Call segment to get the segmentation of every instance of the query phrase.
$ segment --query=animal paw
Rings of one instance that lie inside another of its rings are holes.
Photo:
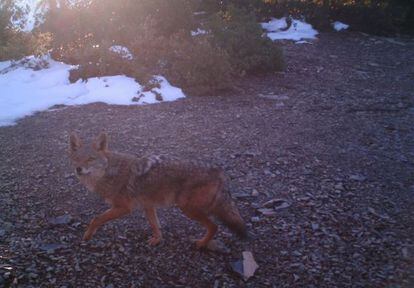
[[[198,249],[202,249],[207,247],[208,242],[206,242],[206,241],[202,239],[203,240],[198,240],[195,242],[197,250]]]
[[[87,230],[84,234],[82,240],[84,241],[88,241],[93,237],[94,233],[95,232],[91,231]]]
[[[149,245],[154,246],[158,245],[162,240],[162,238],[160,237],[151,237],[148,241]]]

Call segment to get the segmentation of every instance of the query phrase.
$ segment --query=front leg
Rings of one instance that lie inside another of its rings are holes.
[[[131,211],[130,207],[112,207],[100,215],[94,218],[90,223],[86,231],[83,236],[83,240],[86,241],[90,240],[100,226],[111,220],[121,217],[130,213]]]
[[[146,217],[149,222],[153,232],[153,236],[148,241],[151,246],[153,246],[157,245],[161,242],[162,238],[162,234],[160,229],[159,218],[158,220],[156,209],[153,207],[148,207],[150,208],[145,208],[144,210]]]

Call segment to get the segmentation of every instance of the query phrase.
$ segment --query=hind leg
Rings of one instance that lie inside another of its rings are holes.
[[[144,210],[146,217],[150,224],[151,228],[153,232],[153,236],[149,239],[148,243],[152,246],[158,245],[162,240],[162,233],[161,233],[159,221],[157,215],[156,209],[153,207],[148,207],[150,208],[145,208]]]
[[[203,238],[200,239],[196,241],[196,246],[197,248],[201,248],[205,247],[214,236],[218,229],[216,224],[211,221],[208,217],[208,216],[203,213],[194,211],[194,210],[183,208],[185,209],[181,209],[186,216],[198,222],[207,229],[207,231]]]

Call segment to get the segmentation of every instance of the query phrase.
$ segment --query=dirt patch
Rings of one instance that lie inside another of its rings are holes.
[[[338,34],[324,34],[312,45],[283,44],[288,64],[287,72],[249,78],[234,95],[189,98],[177,102],[135,107],[110,106],[101,104],[65,108],[37,114],[22,120],[15,126],[0,128],[0,286],[43,287],[356,287],[414,286],[413,260],[414,128],[414,69],[414,42],[398,39],[398,43],[383,38],[354,33]],[[230,250],[227,254],[196,251],[190,240],[203,234],[201,228],[174,209],[162,210],[160,218],[165,240],[163,246],[152,248],[146,244],[151,230],[140,212],[107,225],[100,230],[92,241],[85,244],[80,241],[88,221],[106,207],[102,200],[86,191],[75,178],[66,155],[68,132],[75,130],[84,137],[92,137],[103,130],[111,135],[110,149],[137,154],[167,154],[189,159],[196,158],[221,165],[231,178],[232,192],[237,196],[242,215],[248,224],[252,239],[243,242],[232,236],[222,225],[217,236]],[[245,250],[251,251],[259,267],[252,278],[245,282],[231,271],[230,263],[240,259]],[[258,209],[270,209],[275,212],[264,214]]]

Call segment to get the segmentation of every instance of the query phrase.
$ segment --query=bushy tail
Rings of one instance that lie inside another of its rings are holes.
[[[228,193],[224,192],[219,196],[217,197],[215,205],[213,211],[213,215],[215,216],[225,225],[233,232],[241,238],[245,239],[248,236],[245,224],[239,212],[237,207],[233,201]]]

